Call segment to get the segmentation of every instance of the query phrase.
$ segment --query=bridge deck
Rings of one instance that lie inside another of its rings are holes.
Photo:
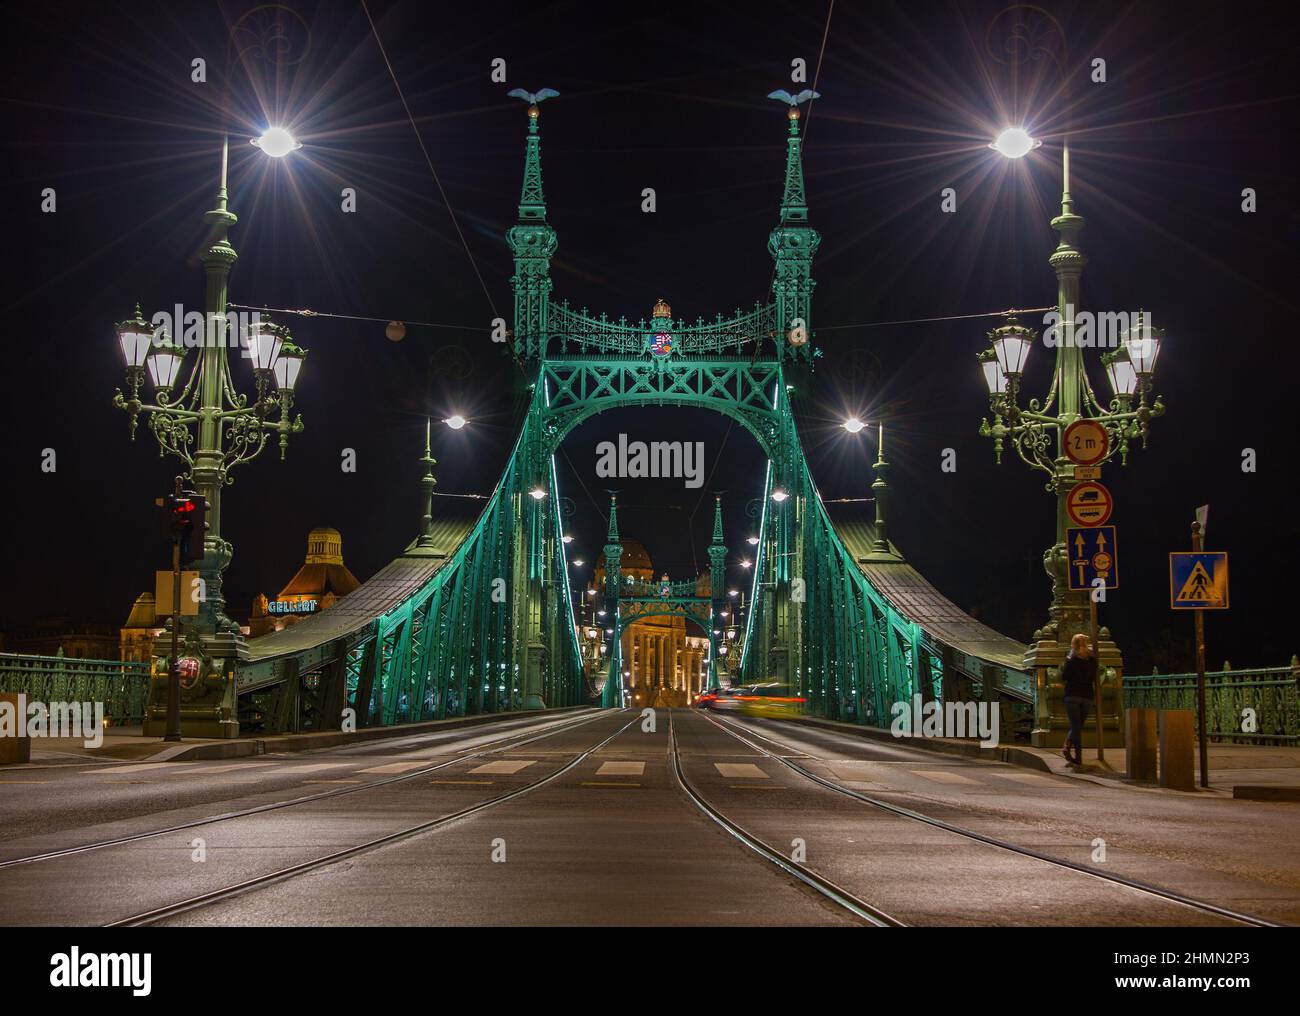
[[[434,548],[417,551],[410,547],[351,593],[339,599],[332,607],[282,630],[250,641],[249,645],[251,662],[256,663],[301,652],[358,633],[375,619],[388,613],[412,595],[446,563],[473,529],[477,515],[455,513],[435,520],[433,528]]]
[[[900,558],[895,561],[881,560],[873,552],[875,530],[872,522],[838,506],[827,505],[827,509],[838,534],[860,569],[873,585],[905,615],[935,639],[971,656],[1014,670],[1021,670],[1027,647],[973,618],[942,594],[915,569]]]

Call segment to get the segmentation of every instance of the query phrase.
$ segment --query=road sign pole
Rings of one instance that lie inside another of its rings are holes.
[[[1198,608],[1194,612],[1194,627],[1197,675],[1198,725],[1200,783],[1203,788],[1208,788],[1208,750],[1206,726],[1205,653],[1203,610]],[[1201,523],[1197,520],[1192,522],[1192,552],[1200,552],[1202,548]]]
[[[179,681],[179,636],[181,621],[181,541],[179,533],[173,533],[172,538],[173,603],[172,616],[171,649],[167,703],[166,727],[164,741],[181,741]],[[175,495],[179,498],[182,493],[182,478],[178,476],[175,480]]]
[[[1089,592],[1090,612],[1090,640],[1094,659],[1096,666],[1096,674],[1094,682],[1098,762],[1105,765],[1104,746],[1104,729],[1102,713],[1102,704],[1103,700],[1101,687],[1102,671],[1100,658],[1098,654],[1098,629],[1097,606],[1094,592]],[[1082,758],[1082,745],[1079,745],[1079,753]]]

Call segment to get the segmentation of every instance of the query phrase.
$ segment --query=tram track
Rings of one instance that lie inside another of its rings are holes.
[[[1051,855],[945,821],[846,787],[810,771],[791,758],[772,752],[743,735],[738,730],[787,751],[806,757],[816,758],[775,738],[727,720],[704,714],[710,722],[753,750],[780,763],[807,780],[825,789],[896,816],[918,822],[991,847],[1007,851],[1188,908],[1195,911],[1254,927],[1282,927],[1286,926],[1258,916],[1230,909],[1143,881],[1100,870],[1087,865]]]
[[[580,752],[572,759],[554,771],[506,793],[370,840],[233,884],[108,923],[104,926],[109,928],[149,926],[178,915],[203,908],[278,883],[285,881],[364,853],[441,828],[525,795],[551,782],[573,769],[614,740],[639,721],[639,715],[634,717],[595,745]],[[566,725],[566,730],[581,724]],[[552,731],[535,739],[560,731]]]
[[[829,902],[868,924],[877,927],[906,927],[903,922],[845,889],[806,865],[787,856],[729,817],[707,800],[688,779],[683,768],[671,710],[669,716],[671,753],[674,773],[680,786],[687,796],[704,814],[747,848],[818,893]]]
[[[361,785],[341,787],[234,811],[217,814],[140,832],[0,861],[0,871],[20,866],[48,861],[159,837],[187,830],[368,791],[417,778],[481,757],[515,749],[547,737],[583,726],[600,718],[605,712],[598,710],[573,722],[562,722],[540,732],[524,734],[513,732],[487,742],[472,751],[405,773],[367,782]]]

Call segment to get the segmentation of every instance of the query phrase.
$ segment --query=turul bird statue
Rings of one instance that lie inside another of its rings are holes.
[[[787,103],[792,107],[797,106],[810,99],[820,98],[820,94],[811,89],[806,89],[794,95],[784,90],[778,90],[774,91],[767,96],[770,99],[782,101]]]
[[[527,91],[521,88],[516,88],[507,93],[508,96],[519,98],[527,102],[531,105],[535,105],[548,98],[559,96],[559,92],[550,88],[544,88],[535,93]]]

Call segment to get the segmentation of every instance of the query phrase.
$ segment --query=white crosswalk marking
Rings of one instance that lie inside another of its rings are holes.
[[[645,763],[629,761],[606,761],[600,766],[595,775],[600,776],[641,776],[644,772]]]
[[[769,779],[768,775],[755,764],[745,763],[713,763],[721,776],[728,778],[744,778]]]
[[[995,772],[992,775],[1005,779],[1027,784],[1050,784],[1054,785],[1057,782],[1051,777],[1044,774]]]
[[[356,763],[346,762],[333,762],[331,763],[319,763],[303,765],[284,765],[267,771],[267,775],[284,773],[307,774],[354,765]]]
[[[178,767],[195,765],[193,762],[163,762],[161,763],[148,763],[119,766],[108,768],[99,768],[79,771],[83,774],[97,775],[101,776],[110,775],[127,775],[144,771],[170,768],[179,771]]]
[[[534,764],[536,761],[517,761],[503,760],[486,763],[468,771],[472,774],[493,774],[512,775]]]
[[[419,768],[427,767],[428,763],[424,761],[416,761],[412,762],[400,762],[359,770],[357,772],[368,774],[399,774]]]
[[[908,770],[913,774],[938,783],[951,784],[980,785],[978,781],[957,773],[937,770]]]
[[[245,770],[273,765],[269,762],[240,762],[231,764],[197,768],[190,768],[176,774],[178,775],[199,776],[223,773],[236,770]]]

